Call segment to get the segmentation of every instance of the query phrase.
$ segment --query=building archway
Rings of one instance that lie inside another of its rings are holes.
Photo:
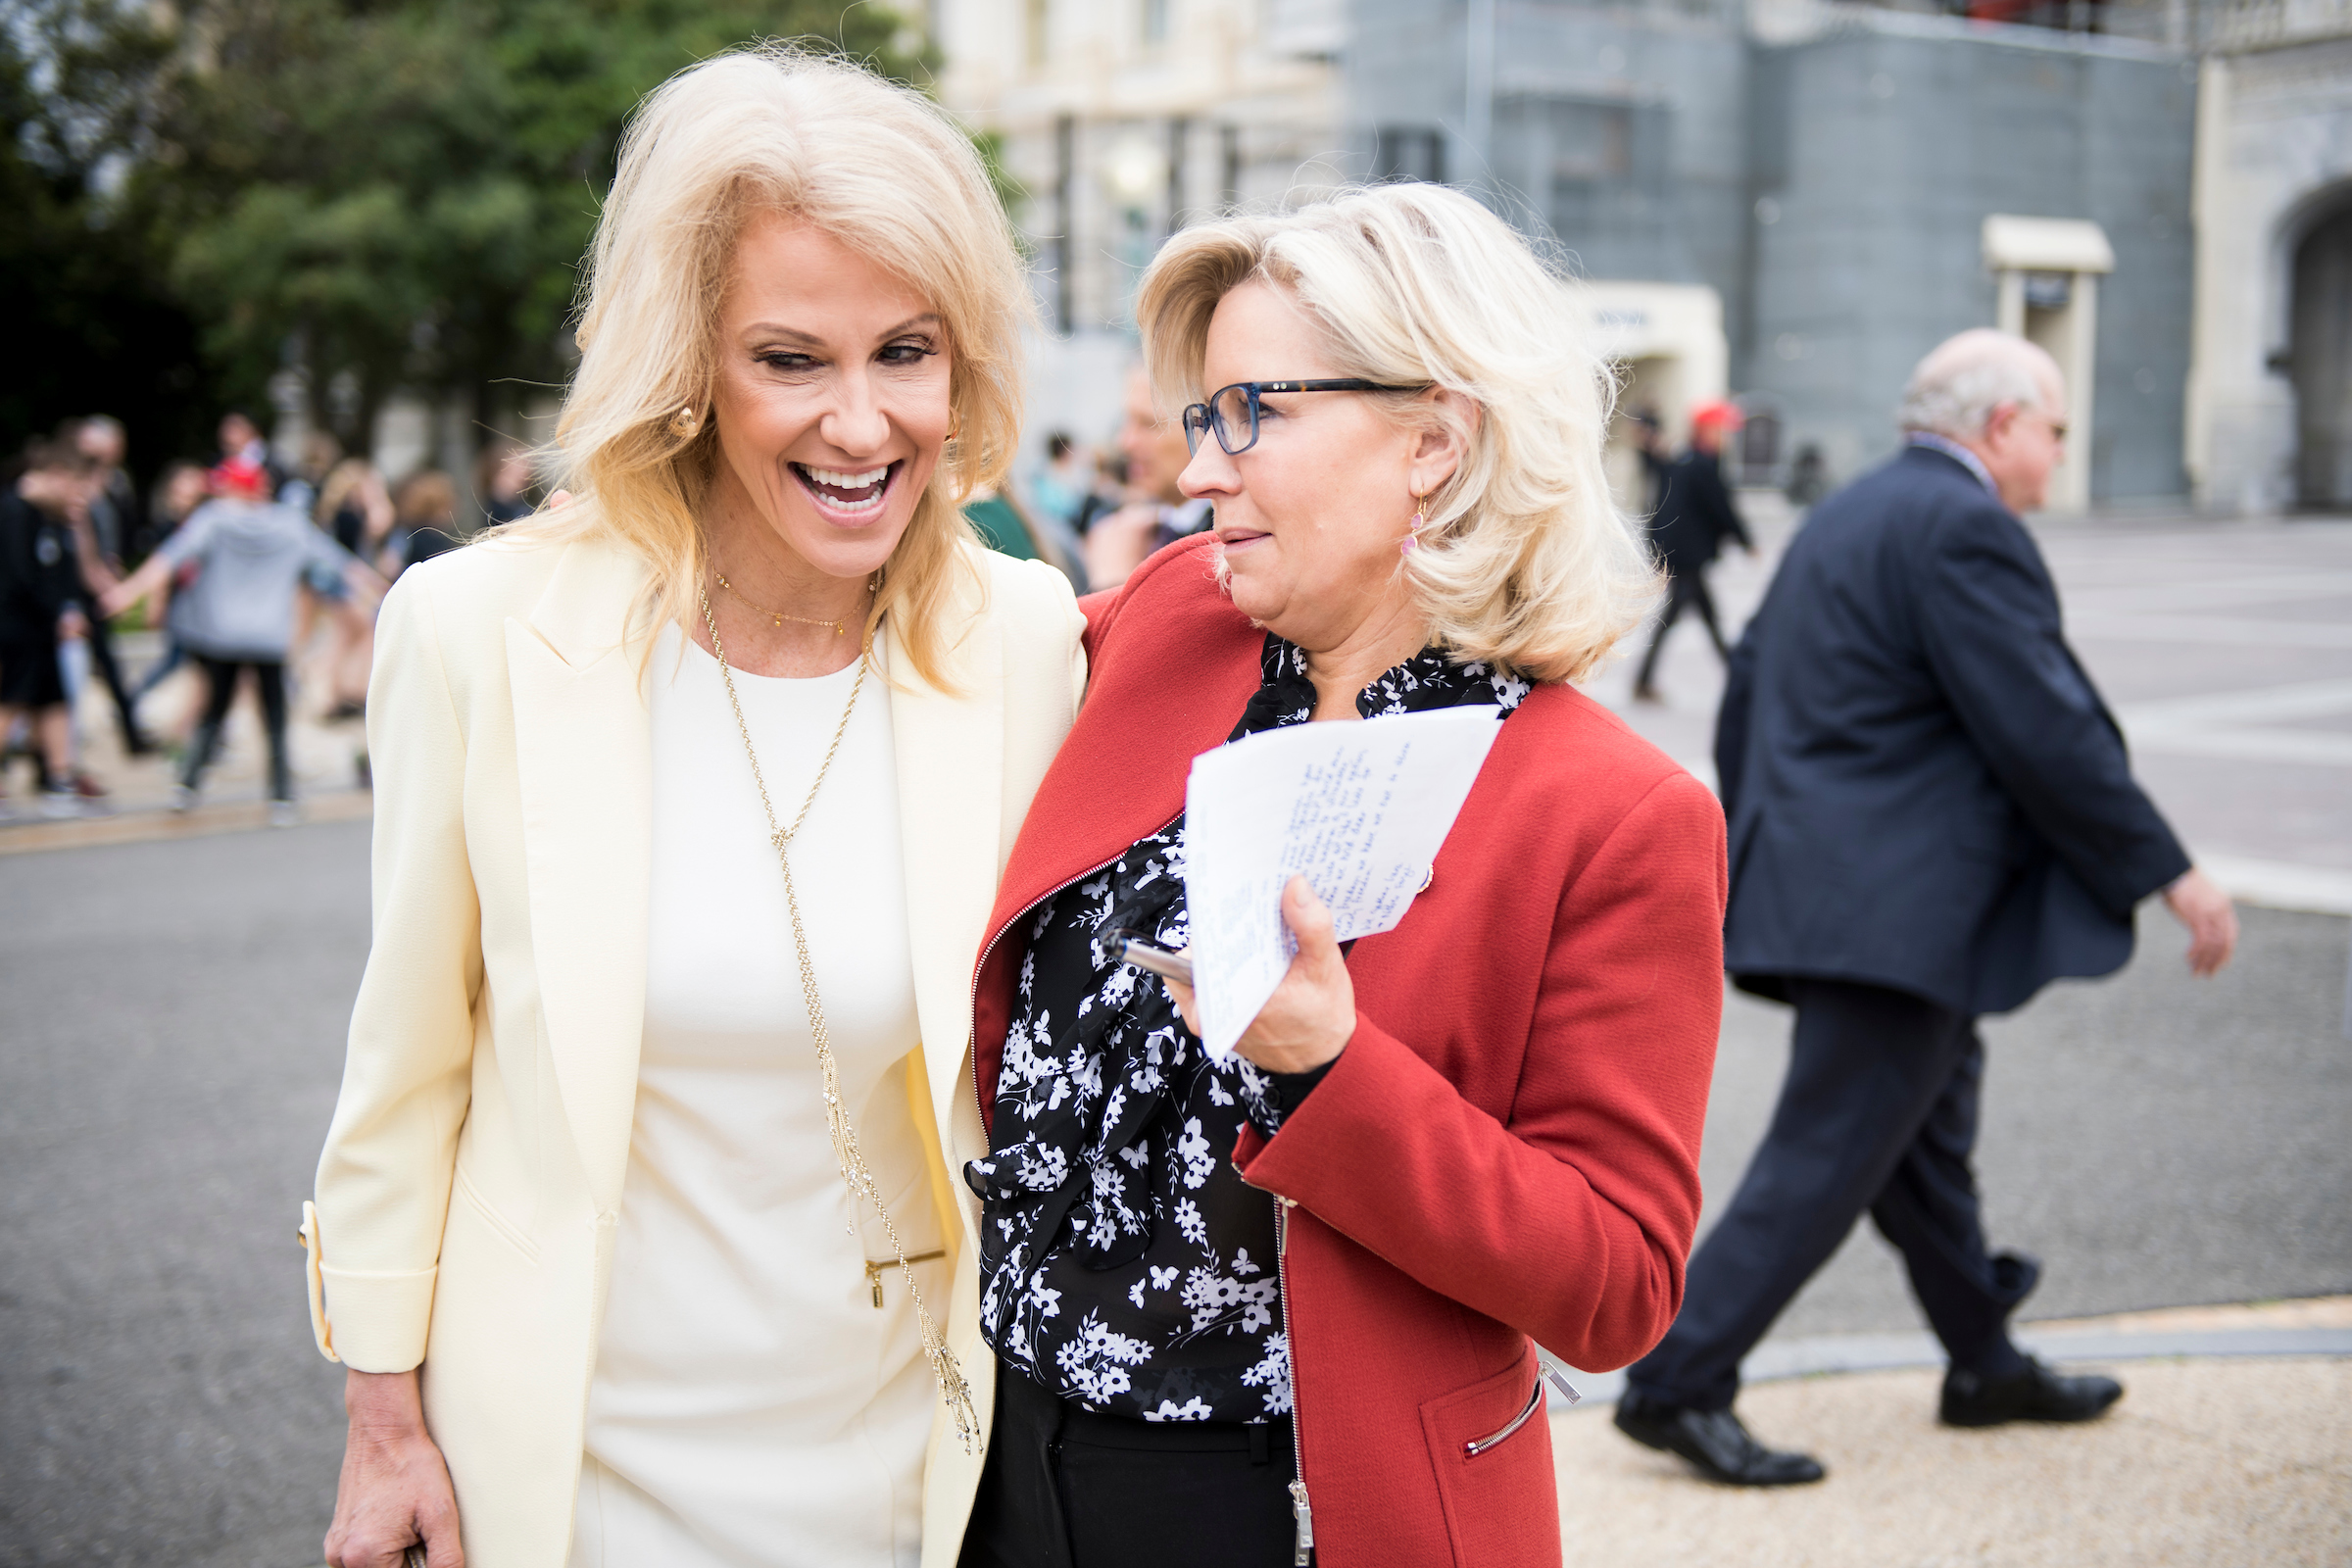
[[[2285,368],[2294,388],[2296,408],[2295,488],[2298,503],[2307,508],[2337,509],[2352,505],[2352,200],[2339,202],[2307,225],[2293,252]]]

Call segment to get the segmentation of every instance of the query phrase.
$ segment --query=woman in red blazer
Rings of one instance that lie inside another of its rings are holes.
[[[1433,186],[1359,190],[1280,218],[1228,220],[1178,234],[1145,277],[1138,311],[1158,386],[1192,393],[1185,493],[1214,501],[1214,531],[1160,551],[1114,593],[1088,601],[1091,689],[1011,855],[975,977],[976,1074],[993,1152],[965,1174],[984,1204],[981,1329],[999,1354],[996,1432],[961,1555],[965,1565],[1557,1564],[1562,1546],[1537,1343],[1579,1368],[1616,1368],[1645,1352],[1674,1319],[1700,1200],[1695,1168],[1721,1002],[1724,822],[1706,789],[1573,687],[1644,613],[1656,587],[1638,536],[1610,503],[1600,463],[1608,389],[1567,287],[1475,202]],[[1502,728],[1424,889],[1398,927],[1340,950],[1327,911],[1301,878],[1284,896],[1298,956],[1227,1065],[1201,1053],[1187,992],[1117,963],[1102,940],[1121,926],[1184,947],[1183,796],[1192,758],[1234,737],[1291,724],[1465,705],[1491,707]]]

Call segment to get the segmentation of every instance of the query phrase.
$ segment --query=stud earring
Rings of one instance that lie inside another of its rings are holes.
[[[685,439],[691,439],[698,432],[702,416],[691,405],[683,406],[674,414],[669,422],[674,433]]]

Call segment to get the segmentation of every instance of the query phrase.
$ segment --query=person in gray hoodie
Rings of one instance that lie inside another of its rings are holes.
[[[194,804],[219,744],[240,674],[253,671],[268,733],[272,820],[284,823],[294,819],[284,669],[294,619],[296,591],[308,569],[329,572],[381,587],[365,565],[296,510],[269,501],[269,476],[257,464],[234,458],[211,471],[215,499],[198,508],[139,570],[103,596],[104,612],[116,615],[159,589],[184,564],[197,563],[202,568],[177,609],[177,636],[209,677],[209,700],[183,763],[174,803],[183,811]]]

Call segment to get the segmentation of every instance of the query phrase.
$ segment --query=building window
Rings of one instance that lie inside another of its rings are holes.
[[[1142,0],[1140,20],[1142,42],[1149,47],[1164,43],[1168,38],[1172,0]]]
[[[1445,177],[1444,159],[1444,133],[1440,128],[1421,126],[1383,126],[1376,129],[1373,163],[1373,179],[1378,182],[1396,181],[1442,183]]]

